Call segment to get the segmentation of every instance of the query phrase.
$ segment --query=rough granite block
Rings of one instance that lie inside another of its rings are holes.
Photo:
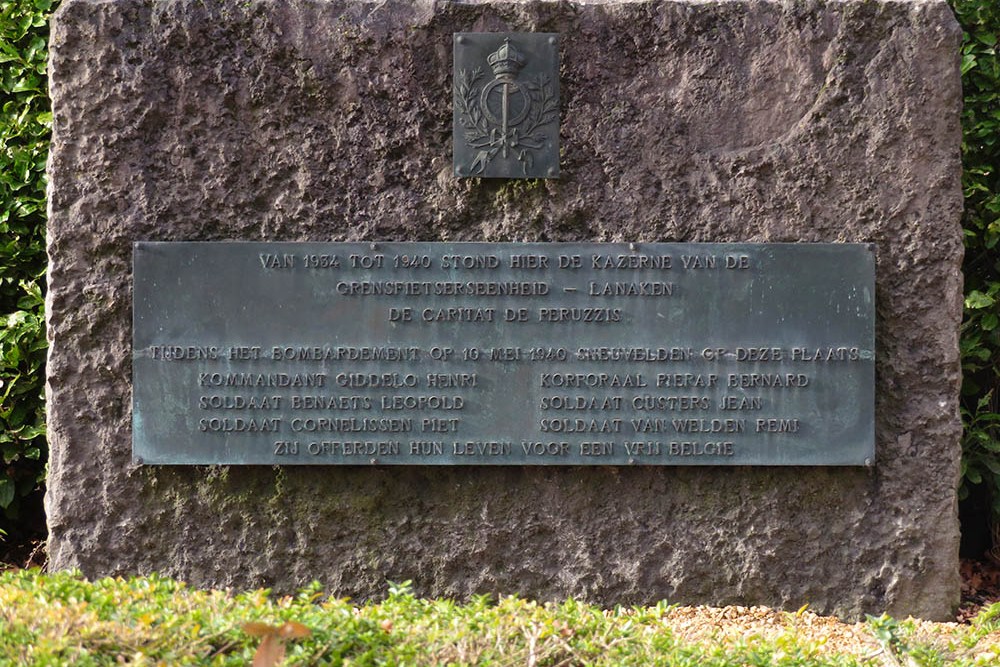
[[[51,90],[54,110],[49,199],[48,388],[51,458],[47,500],[52,566],[98,575],[161,572],[200,586],[269,586],[285,592],[318,578],[334,593],[362,599],[384,595],[387,580],[413,580],[417,594],[464,597],[491,591],[551,600],[570,595],[601,604],[656,602],[802,606],[853,618],[869,611],[945,619],[959,600],[957,501],[960,451],[958,329],[961,313],[959,29],[944,0],[469,2],[306,0],[207,2],[191,0],[64,0],[52,24]],[[870,242],[877,245],[876,460],[874,468],[136,467],[130,456],[131,255],[136,240]],[[451,34],[464,31],[561,32],[561,178],[541,181],[455,179],[451,169]]]

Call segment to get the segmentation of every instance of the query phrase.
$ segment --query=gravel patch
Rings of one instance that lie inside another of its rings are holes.
[[[712,607],[677,607],[666,616],[665,622],[680,639],[693,642],[715,642],[724,644],[756,638],[772,640],[784,635],[794,634],[801,644],[813,645],[822,653],[864,656],[875,654],[882,648],[864,623],[846,623],[833,617],[821,616],[807,610],[796,612],[785,612],[759,606],[746,607],[740,606]]]

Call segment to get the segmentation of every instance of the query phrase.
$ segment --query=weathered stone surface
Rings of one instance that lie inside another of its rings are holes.
[[[51,468],[47,501],[52,565],[93,575],[161,571],[203,585],[294,587],[318,578],[338,594],[364,598],[385,592],[385,581],[412,579],[419,594],[461,596],[486,592],[515,592],[546,599],[574,595],[597,602],[760,603],[852,615],[883,611],[943,619],[958,599],[956,495],[959,452],[957,332],[961,302],[958,30],[944,0],[549,2],[430,2],[65,0],[53,22],[51,83],[55,115],[50,175],[49,378]],[[875,469],[449,468],[136,468],[130,461],[130,260],[133,240],[427,240],[852,241],[877,243],[877,459]],[[457,180],[451,174],[451,36],[454,31],[562,32],[562,178],[544,181]]]

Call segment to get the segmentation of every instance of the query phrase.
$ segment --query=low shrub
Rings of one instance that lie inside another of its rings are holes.
[[[44,413],[44,367],[45,173],[51,118],[46,88],[48,22],[55,0],[0,0],[0,91],[3,113],[0,117],[0,462],[0,518],[14,519],[21,510],[21,499],[41,488],[47,456]],[[963,154],[965,167],[963,180],[966,202],[964,223],[966,246],[965,274],[966,294],[961,346],[964,375],[962,410],[964,427],[961,497],[967,495],[970,484],[986,483],[993,491],[993,512],[1000,517],[1000,254],[997,250],[1000,234],[1000,64],[996,46],[1000,33],[1000,4],[994,0],[950,0],[963,29],[962,68],[965,97]]]
[[[692,619],[693,608],[678,608],[665,603],[647,607],[617,607],[608,611],[572,600],[542,604],[514,597],[476,598],[467,603],[416,598],[408,584],[390,585],[385,601],[355,605],[346,600],[325,597],[315,584],[290,597],[272,597],[266,590],[235,594],[218,591],[198,591],[161,576],[88,582],[73,573],[40,574],[37,570],[0,574],[0,664],[35,665],[248,665],[268,630],[290,629],[281,636],[287,665],[554,665],[720,667],[728,666],[837,667],[888,665],[984,665],[1000,656],[996,619],[1000,606],[987,610],[970,626],[874,618],[867,624],[849,625],[802,610],[792,613],[753,608],[701,609],[702,616]],[[832,634],[816,634],[818,626],[849,636],[866,635],[852,653],[827,646]],[[693,628],[699,636],[686,638],[683,630]],[[748,624],[747,618],[763,618],[764,623]],[[275,658],[254,664],[278,665]]]

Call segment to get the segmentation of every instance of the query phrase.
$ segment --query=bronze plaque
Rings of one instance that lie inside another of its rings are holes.
[[[842,244],[352,243],[198,243],[137,243],[134,252],[134,456],[139,462],[167,464],[282,464],[865,465],[874,454],[874,256],[871,246]]]
[[[456,33],[454,37],[454,107],[453,130],[455,176],[462,177],[529,178],[556,178],[559,174],[559,35],[552,33]]]

